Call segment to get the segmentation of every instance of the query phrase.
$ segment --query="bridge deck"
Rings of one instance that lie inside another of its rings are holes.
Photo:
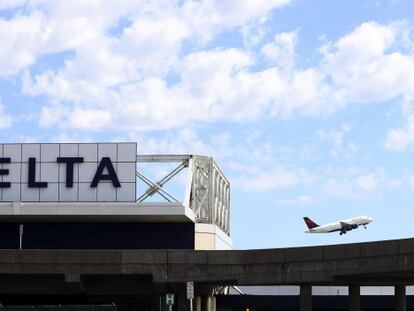
[[[139,284],[153,284],[150,286],[162,286],[168,284],[179,284],[191,280],[199,284],[278,285],[304,284],[321,285],[347,285],[351,284],[374,285],[414,284],[414,239],[406,239],[339,245],[274,249],[218,251],[168,250],[107,250],[103,251],[87,250],[0,250],[0,293],[13,293],[14,289],[20,293],[24,287],[27,293],[37,292],[60,291],[65,292],[75,284],[81,286],[85,292],[96,290],[97,280],[107,280],[107,285],[115,282],[119,285],[124,282],[135,282],[134,288],[139,289]],[[100,282],[100,292],[110,291],[111,286],[106,289]],[[52,289],[49,284],[55,284]]]

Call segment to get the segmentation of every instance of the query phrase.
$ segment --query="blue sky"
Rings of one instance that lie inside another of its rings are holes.
[[[93,1],[0,0],[0,140],[6,142],[137,141],[140,153],[189,153],[212,155],[232,183],[232,236],[235,248],[253,248],[342,243],[413,236],[414,230],[411,225],[414,191],[414,173],[412,159],[414,144],[414,4],[408,0],[391,1],[263,0],[138,1],[134,0]],[[302,216],[308,216],[321,223],[365,214],[376,218],[368,230],[358,230],[346,235],[306,235]]]

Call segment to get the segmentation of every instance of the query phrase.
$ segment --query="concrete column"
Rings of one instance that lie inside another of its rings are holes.
[[[352,311],[360,311],[360,286],[358,285],[352,285],[350,286],[349,287],[349,310]]]
[[[212,297],[211,298],[212,302],[211,307],[211,311],[216,311],[216,297],[214,296]]]
[[[197,311],[202,311],[202,300],[200,296],[196,296],[195,298],[194,305],[195,303],[195,307],[194,310]]]
[[[216,308],[215,297],[207,296],[203,296],[202,299],[202,311],[216,311]]]
[[[398,311],[406,311],[406,286],[404,285],[396,285],[395,288],[395,293],[394,297],[395,301],[395,310]]]
[[[183,293],[179,293],[181,294],[176,295],[176,299],[175,303],[176,305],[176,309],[174,310],[181,311],[186,311],[190,310],[189,304],[189,300],[186,299],[186,295]]]
[[[310,285],[301,285],[300,288],[300,311],[312,311],[312,286]]]
[[[203,294],[200,298],[201,311],[209,311],[209,303],[208,296],[204,295]]]

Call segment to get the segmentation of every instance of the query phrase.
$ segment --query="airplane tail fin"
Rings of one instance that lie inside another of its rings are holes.
[[[305,217],[303,218],[308,228],[311,229],[318,227],[320,226],[314,222],[309,218],[307,217]]]

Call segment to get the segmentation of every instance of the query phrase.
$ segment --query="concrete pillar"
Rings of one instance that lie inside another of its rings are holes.
[[[350,286],[349,287],[349,310],[352,311],[360,311],[360,286],[358,285],[352,285]]]
[[[396,285],[395,288],[395,293],[394,297],[395,301],[395,310],[398,311],[406,311],[406,286],[404,285]]]
[[[215,297],[207,296],[202,296],[202,311],[216,311],[216,308]]]
[[[216,297],[214,296],[210,298],[212,299],[211,311],[216,311]]]
[[[209,303],[208,296],[204,295],[203,294],[200,298],[201,311],[209,311]]]
[[[186,299],[186,295],[183,293],[179,293],[181,294],[176,295],[176,300],[175,302],[176,306],[175,310],[180,311],[186,311],[190,310],[189,304],[189,300]]]
[[[197,311],[202,311],[202,300],[200,296],[196,296],[195,298],[194,305],[195,303],[195,307],[194,310]]]
[[[312,311],[312,286],[310,285],[301,285],[300,288],[300,311]]]

